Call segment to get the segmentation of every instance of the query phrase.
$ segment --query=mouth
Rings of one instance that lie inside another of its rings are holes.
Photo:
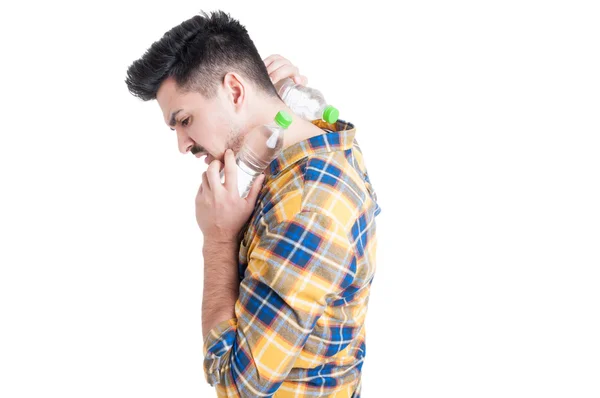
[[[204,157],[204,161],[206,164],[210,164],[211,161],[214,160],[214,156],[213,158],[212,155],[204,153],[197,153],[193,155],[199,159],[203,157]]]

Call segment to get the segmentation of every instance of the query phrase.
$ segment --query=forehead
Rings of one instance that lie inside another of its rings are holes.
[[[206,105],[206,102],[204,98],[200,93],[192,92],[183,92],[177,84],[173,77],[169,77],[162,82],[157,92],[156,99],[162,111],[164,120],[168,123],[173,112],[180,109],[191,111],[195,108],[201,107]]]
[[[162,82],[157,92],[156,98],[159,105],[163,113],[164,120],[167,120],[170,116],[171,109],[177,106],[179,106],[183,95],[179,90],[174,78],[173,77],[169,77]]]

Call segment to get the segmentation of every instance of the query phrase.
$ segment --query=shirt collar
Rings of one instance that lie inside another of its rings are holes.
[[[335,124],[330,124],[323,121],[314,121],[313,123],[323,130],[324,134],[315,136],[295,144],[283,150],[281,154],[271,163],[265,172],[266,176],[275,175],[288,168],[299,161],[313,154],[351,149],[353,145],[356,130],[353,124],[339,119]]]

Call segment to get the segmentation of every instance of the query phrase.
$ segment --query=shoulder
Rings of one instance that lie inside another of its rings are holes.
[[[307,158],[304,167],[302,190],[301,195],[300,211],[322,214],[336,221],[347,229],[351,226],[358,216],[367,196],[364,181],[352,163],[351,153],[346,151],[331,152],[312,155]]]

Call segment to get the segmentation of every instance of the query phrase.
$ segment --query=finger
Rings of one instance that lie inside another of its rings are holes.
[[[294,76],[293,79],[295,83],[300,85],[307,86],[308,84],[308,79],[306,76],[302,75],[297,75],[299,76]]]
[[[202,186],[207,189],[210,189],[210,185],[207,178],[207,173],[205,170],[202,175]]]
[[[273,83],[274,84],[286,78],[290,77],[299,76],[299,72],[298,68],[290,64],[282,66],[270,74],[270,77]]]
[[[238,191],[237,182],[237,171],[235,155],[231,149],[228,149],[225,154],[224,160],[225,188],[230,192],[234,192],[239,195]]]
[[[281,67],[287,65],[293,65],[290,61],[282,57],[277,59],[273,60],[267,68],[267,71],[269,74]]]
[[[264,174],[260,174],[255,180],[246,198],[245,199],[250,205],[254,206],[255,203],[262,187],[264,182],[265,176]]]
[[[224,189],[220,181],[220,171],[222,164],[219,160],[215,160],[211,162],[206,171],[207,177],[208,182],[211,190],[214,192],[218,191],[220,189]]]
[[[267,68],[271,65],[271,63],[275,61],[276,60],[283,58],[281,55],[277,54],[273,54],[264,59],[264,63]]]

